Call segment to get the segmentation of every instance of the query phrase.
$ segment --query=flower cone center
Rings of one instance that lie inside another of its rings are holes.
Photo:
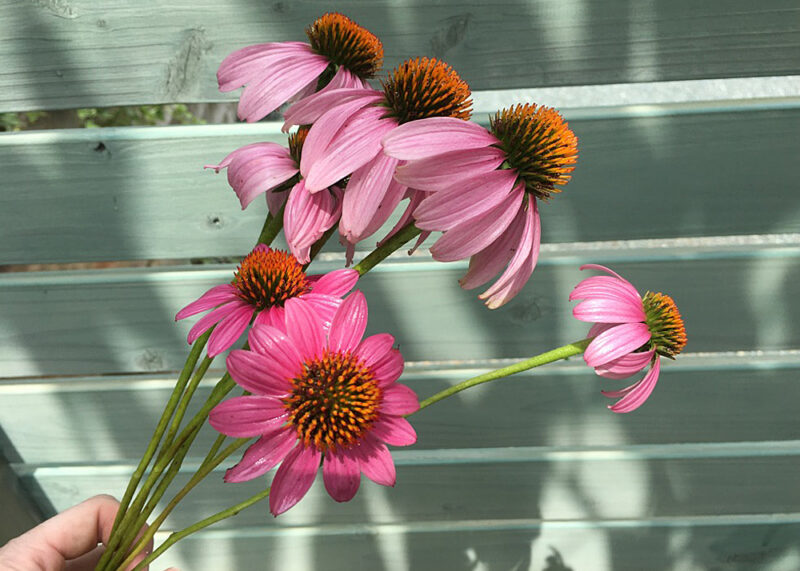
[[[290,155],[298,166],[298,169],[301,161],[303,145],[310,129],[310,126],[301,126],[298,131],[290,135],[288,139],[288,146]]]
[[[673,358],[682,351],[686,344],[687,338],[683,321],[675,303],[672,298],[661,293],[654,293],[647,291],[643,298],[643,304],[646,316],[646,322],[651,334],[651,343],[658,354],[666,357]]]
[[[334,13],[328,13],[319,18],[305,30],[310,44],[314,52],[326,57],[335,64],[344,67],[364,80],[370,79],[380,70],[383,60],[383,45],[377,37],[342,14]]]
[[[303,373],[291,381],[293,389],[290,396],[283,400],[289,414],[289,423],[295,427],[299,439],[307,446],[314,446],[321,452],[346,448],[358,442],[371,427],[377,418],[382,392],[369,369],[359,360],[350,353],[334,353],[326,350],[322,357],[308,361],[304,365]]]
[[[541,199],[549,199],[552,193],[561,192],[556,186],[566,184],[577,160],[577,138],[558,112],[554,109],[533,104],[521,104],[499,111],[490,121],[490,131],[500,140],[500,146],[506,154],[508,167],[516,170],[520,178],[524,181],[527,192]]]
[[[238,296],[249,303],[261,309],[283,305],[287,299],[300,296],[311,289],[305,273],[296,258],[285,252],[272,249],[260,243],[251,253],[246,256],[237,269],[232,283],[236,287]]]
[[[391,115],[401,123],[432,117],[452,117],[467,120],[471,117],[471,92],[468,86],[449,65],[436,59],[423,57],[418,59],[408,60],[395,69],[383,84],[386,101]]]

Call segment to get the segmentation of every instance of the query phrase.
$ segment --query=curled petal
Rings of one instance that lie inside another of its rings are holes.
[[[645,323],[623,323],[607,330],[595,337],[584,352],[584,359],[587,364],[592,367],[600,366],[632,352],[641,347],[650,340],[650,331]]]
[[[600,376],[613,379],[621,379],[629,377],[645,368],[652,359],[655,354],[655,349],[647,351],[630,353],[603,365],[595,368],[595,372]]]
[[[624,390],[625,393],[623,397],[613,405],[609,406],[610,410],[616,413],[625,413],[633,411],[642,405],[652,392],[657,382],[660,371],[660,360],[657,356],[653,362],[653,366],[644,377],[638,382]],[[607,396],[615,397],[615,393],[609,392],[603,392]]]

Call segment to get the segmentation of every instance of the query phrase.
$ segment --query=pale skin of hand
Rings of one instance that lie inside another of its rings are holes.
[[[101,555],[108,540],[119,505],[112,496],[100,495],[89,499],[51,518],[24,534],[10,541],[0,549],[0,571],[92,571]],[[141,555],[131,565],[130,570],[145,556]],[[149,553],[152,549],[152,542],[144,552]],[[177,571],[174,567],[166,571]]]

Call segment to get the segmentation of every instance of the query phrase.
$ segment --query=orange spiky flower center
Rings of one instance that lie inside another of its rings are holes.
[[[390,111],[389,116],[394,117],[401,123],[432,117],[454,117],[468,121],[471,115],[471,92],[468,85],[448,64],[433,58],[422,58],[408,60],[396,68],[383,84],[387,105]]]
[[[301,126],[298,131],[290,135],[288,139],[288,146],[290,155],[295,161],[298,167],[300,163],[302,154],[302,148],[306,138],[310,129],[310,126]]]
[[[490,121],[490,131],[500,140],[500,147],[507,155],[506,168],[515,168],[529,193],[546,201],[553,194],[561,191],[555,186],[567,184],[578,157],[577,138],[559,113],[554,109],[534,104],[520,104],[500,111]]]
[[[260,243],[253,251],[244,258],[235,273],[233,283],[237,290],[237,296],[260,309],[265,309],[276,306],[282,307],[287,299],[300,296],[311,289],[306,275],[298,261],[293,256],[286,252],[272,249]]]
[[[681,316],[673,299],[665,294],[647,291],[642,299],[646,317],[645,321],[651,334],[650,346],[659,354],[672,359],[681,352],[686,344],[687,338],[683,321]]]
[[[306,446],[313,446],[323,453],[347,448],[359,442],[377,420],[379,407],[382,399],[382,392],[370,369],[359,359],[350,353],[332,352],[326,349],[321,357],[306,362],[302,373],[291,380],[292,392],[283,402],[289,415],[288,423],[294,427],[301,442]]]
[[[327,13],[318,19],[305,30],[313,51],[328,58],[332,63],[344,67],[364,80],[371,79],[381,68],[383,61],[383,49],[382,44],[376,36],[347,17],[338,13]]]

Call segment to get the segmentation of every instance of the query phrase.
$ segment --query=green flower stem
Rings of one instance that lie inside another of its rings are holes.
[[[469,388],[549,363],[583,353],[593,338],[588,338],[538,355],[524,361],[471,378],[431,396],[420,403],[419,410]]]
[[[98,562],[98,568],[107,562],[122,537],[119,531],[128,507],[139,484],[158,447],[162,437],[172,416],[176,406],[203,350],[211,333],[211,329],[195,341],[170,397],[144,454],[133,474],[124,493],[112,530],[107,550]]]
[[[171,424],[160,453],[156,460],[161,460],[168,446],[172,444],[173,439],[178,430],[183,419],[187,408],[200,382],[205,375],[214,358],[206,356],[201,363],[195,372],[184,393],[173,417]]]
[[[147,544],[153,537],[168,516],[172,511],[185,496],[217,466],[230,455],[251,439],[248,438],[241,438],[235,440],[209,462],[203,464],[184,487],[176,494],[163,511],[151,524],[147,530],[142,536],[123,562],[118,567],[124,569],[128,567],[136,556]]]
[[[352,268],[358,271],[361,277],[391,254],[400,248],[406,243],[420,234],[421,230],[414,226],[413,221],[401,229],[381,246],[377,248]]]
[[[284,203],[277,215],[268,214],[266,218],[260,234],[256,242],[260,244],[270,245],[280,232],[283,226],[283,218],[286,202],[285,200]]]
[[[268,497],[270,492],[269,487],[267,489],[238,504],[200,521],[180,531],[172,533],[163,544],[162,544],[151,554],[138,564],[134,571],[140,571],[154,560],[161,555],[170,547],[182,539],[198,531],[215,523],[236,515],[241,511]]]

